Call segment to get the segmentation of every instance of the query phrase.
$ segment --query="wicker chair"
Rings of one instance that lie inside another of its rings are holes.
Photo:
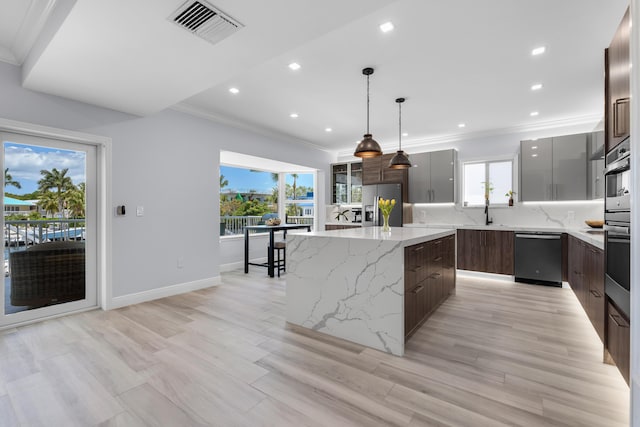
[[[16,306],[29,306],[36,307],[83,299],[85,298],[85,247],[84,242],[76,241],[62,241],[58,242],[49,242],[33,246],[24,251],[12,252],[9,257],[11,280],[11,305]]]

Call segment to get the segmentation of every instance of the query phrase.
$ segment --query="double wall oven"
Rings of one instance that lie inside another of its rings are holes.
[[[605,188],[605,235],[606,257],[605,291],[607,295],[622,312],[629,318],[630,314],[630,247],[631,225],[630,202],[631,190],[630,149],[630,139],[628,138],[606,155]]]

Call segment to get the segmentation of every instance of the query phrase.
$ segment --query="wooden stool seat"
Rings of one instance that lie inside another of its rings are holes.
[[[278,277],[280,277],[280,271],[286,271],[286,242],[282,241],[277,241],[279,242],[274,242],[274,250],[277,251],[277,258],[274,262],[274,266],[277,270]],[[282,253],[282,259],[281,256],[281,251]]]

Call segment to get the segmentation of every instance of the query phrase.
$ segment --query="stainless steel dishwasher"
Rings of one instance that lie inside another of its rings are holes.
[[[519,282],[542,284],[558,286],[562,286],[562,237],[561,233],[540,232],[517,232],[515,235],[515,280]]]

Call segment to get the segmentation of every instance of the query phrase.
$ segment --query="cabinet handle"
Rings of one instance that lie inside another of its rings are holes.
[[[435,190],[432,189],[431,191],[432,193],[432,201],[435,201]]]
[[[413,292],[415,294],[417,294],[423,290],[425,288],[421,285],[420,285],[416,287]]]
[[[423,268],[425,267],[422,265],[419,266],[415,267],[413,271],[416,272],[422,269]]]
[[[590,290],[590,292],[594,297],[599,298],[602,296],[598,292],[594,290]]]
[[[439,240],[432,243],[435,245],[438,245],[442,243],[442,240]]]
[[[433,261],[437,262],[442,260],[442,256],[438,256],[440,257],[436,257]]]
[[[420,246],[418,247],[413,249],[414,252],[420,251],[424,249],[424,246]]]
[[[433,273],[430,277],[430,278],[434,279],[441,275],[442,274],[435,272],[437,273]]]
[[[613,107],[613,137],[619,137],[624,136],[628,131],[626,122],[624,118],[627,114],[629,102],[629,98],[622,98],[615,101]],[[626,109],[620,113],[619,109]]]
[[[617,319],[622,320],[619,315],[615,314],[609,314],[609,316],[614,322],[618,327],[626,328],[630,327],[624,321],[620,322]]]

